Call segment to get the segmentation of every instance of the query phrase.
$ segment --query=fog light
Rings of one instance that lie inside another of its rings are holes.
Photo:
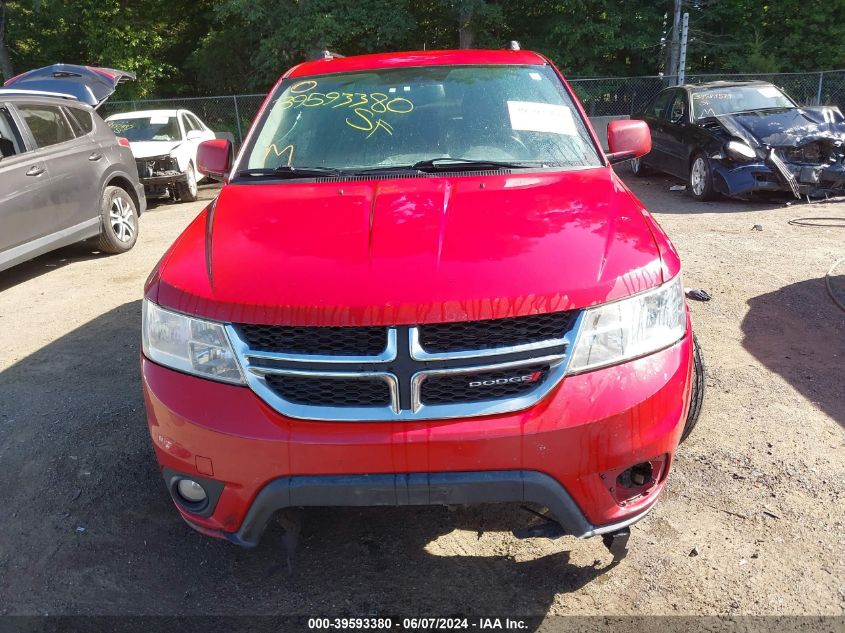
[[[186,501],[190,503],[200,503],[206,500],[207,495],[203,487],[195,481],[187,479],[181,479],[177,485],[178,494]]]
[[[619,505],[623,506],[637,499],[648,495],[655,489],[657,484],[665,477],[668,456],[664,455],[629,466],[598,473],[608,491]]]

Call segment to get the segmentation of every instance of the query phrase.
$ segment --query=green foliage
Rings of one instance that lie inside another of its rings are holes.
[[[625,76],[655,74],[664,70],[664,42],[671,19],[672,0],[459,0],[0,0],[7,8],[6,39],[12,63],[18,72],[59,61],[115,67],[136,72],[139,81],[122,86],[116,98],[266,91],[286,69],[326,48],[346,54],[456,47],[500,48],[515,38],[525,47],[545,53],[570,76]],[[691,0],[683,5],[691,13],[687,72],[796,72],[845,67],[845,1],[815,0]]]
[[[767,3],[754,0],[699,0],[691,11],[690,67],[693,71],[730,72],[795,72],[844,68],[845,62],[845,2],[824,0],[778,0]]]
[[[187,52],[180,59],[179,51],[184,51],[186,40],[193,36],[195,41],[187,44],[193,49],[198,39],[208,30],[209,23],[202,24],[202,9],[208,9],[210,2],[178,0],[15,0],[7,3],[7,36],[12,61],[18,72],[58,62],[75,63],[118,68],[137,73],[138,81],[121,86],[122,95],[128,98],[145,96],[176,80],[181,80],[178,68]],[[200,32],[196,33],[199,19]]]

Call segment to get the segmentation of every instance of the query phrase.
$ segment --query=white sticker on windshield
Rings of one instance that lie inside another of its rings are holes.
[[[166,115],[159,115],[155,116],[150,116],[150,125],[163,125],[168,123],[170,118]]]
[[[533,80],[537,81],[541,81],[542,79],[541,75],[539,73],[533,72],[529,72],[529,77]]]
[[[771,86],[762,87],[756,90],[763,96],[769,98],[775,98],[781,96],[780,91],[776,88]]]
[[[534,102],[516,101],[507,101],[512,130],[519,130],[560,134],[572,136],[577,136],[577,131],[571,110],[568,106]]]

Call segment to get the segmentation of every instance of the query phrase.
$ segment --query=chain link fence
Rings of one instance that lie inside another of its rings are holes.
[[[239,95],[107,102],[101,109],[103,116],[136,110],[185,108],[193,112],[216,132],[231,134],[239,146],[266,95],[260,94]],[[585,78],[568,80],[590,117],[612,117],[629,116],[639,111],[659,91],[676,83],[676,77],[658,76],[621,78]],[[802,105],[835,105],[845,112],[845,70],[807,73],[733,74],[695,74],[685,76],[685,83],[695,84],[720,80],[762,80],[775,84]]]
[[[649,76],[626,78],[596,78],[574,79],[569,82],[583,104],[589,117],[606,116],[629,116],[641,110],[651,98],[661,90],[677,83],[677,78],[673,76]],[[801,105],[834,105],[845,111],[845,70],[808,73],[732,74],[695,74],[686,76],[683,83],[694,84],[723,80],[730,81],[759,80],[769,82],[781,88]]]
[[[194,113],[210,128],[218,133],[227,133],[232,135],[238,146],[242,142],[266,95],[262,94],[201,97],[190,97],[166,99],[150,99],[126,101],[108,101],[98,111],[103,118],[114,114],[139,110],[172,109],[186,109]]]

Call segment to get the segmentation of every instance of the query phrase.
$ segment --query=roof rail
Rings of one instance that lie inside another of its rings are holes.
[[[0,87],[0,96],[31,96],[52,97],[78,101],[77,97],[71,94],[38,90],[28,90],[20,88],[4,88]]]

